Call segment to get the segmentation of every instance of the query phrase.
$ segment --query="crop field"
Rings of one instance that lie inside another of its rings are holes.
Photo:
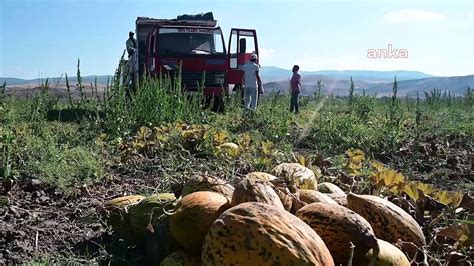
[[[148,196],[158,193],[174,193],[179,196],[187,180],[194,176],[219,178],[234,186],[250,172],[273,173],[272,169],[282,163],[299,163],[316,173],[317,183],[331,182],[347,193],[382,196],[408,213],[422,228],[427,245],[417,247],[428,265],[444,265],[451,261],[465,265],[474,259],[474,225],[472,193],[474,186],[474,92],[468,89],[463,97],[452,97],[439,91],[421,92],[418,99],[398,98],[396,82],[391,97],[378,98],[373,95],[352,95],[345,97],[321,95],[301,97],[300,114],[289,113],[289,96],[273,94],[263,96],[255,113],[241,108],[239,95],[232,94],[225,98],[225,113],[215,113],[202,108],[200,97],[189,98],[183,93],[179,80],[162,79],[142,81],[136,93],[130,94],[114,79],[102,93],[97,90],[84,94],[82,83],[68,84],[68,92],[80,96],[69,99],[57,99],[48,92],[54,85],[45,80],[39,92],[33,96],[21,99],[9,94],[4,84],[0,91],[0,263],[70,263],[125,264],[160,263],[161,259],[149,244],[132,245],[112,227],[107,217],[105,204],[110,200],[127,194]]]

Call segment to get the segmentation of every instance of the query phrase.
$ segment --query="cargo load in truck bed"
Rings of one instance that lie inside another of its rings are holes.
[[[208,13],[204,13],[192,15],[185,14],[177,16],[177,19],[180,20],[214,20],[213,13],[211,12],[206,12]]]

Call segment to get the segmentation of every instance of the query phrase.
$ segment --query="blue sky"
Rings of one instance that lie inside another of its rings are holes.
[[[347,69],[388,70],[416,70],[435,75],[463,75],[474,74],[474,1],[439,1],[407,1],[376,0],[356,1],[309,1],[288,1],[238,0],[209,1],[159,0],[0,0],[0,76],[7,77],[33,78],[58,76],[65,72],[75,76],[77,59],[81,58],[81,74],[86,75],[112,74],[123,51],[129,30],[133,30],[135,20],[138,15],[160,18],[173,18],[179,14],[212,11],[223,29],[226,41],[231,27],[244,27],[257,29],[261,51],[261,65],[289,68],[294,64],[299,64],[302,70]],[[369,59],[366,52],[370,49],[387,49],[390,43],[393,49],[406,49],[409,55],[407,59],[393,58]]]

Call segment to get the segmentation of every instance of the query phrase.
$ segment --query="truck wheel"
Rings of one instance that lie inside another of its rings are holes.
[[[210,107],[212,100],[212,96],[205,96],[202,103],[202,109],[208,109]]]
[[[221,95],[217,96],[214,96],[213,99],[213,105],[211,110],[214,112],[220,113],[224,113],[224,103],[223,96]]]

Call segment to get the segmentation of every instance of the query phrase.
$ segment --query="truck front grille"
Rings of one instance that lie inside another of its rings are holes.
[[[195,88],[199,85],[201,85],[204,78],[205,78],[204,86],[207,87],[219,87],[224,85],[226,81],[225,76],[225,72],[211,72],[207,73],[201,72],[183,72],[181,75],[181,84],[186,87],[192,89],[190,88]]]

